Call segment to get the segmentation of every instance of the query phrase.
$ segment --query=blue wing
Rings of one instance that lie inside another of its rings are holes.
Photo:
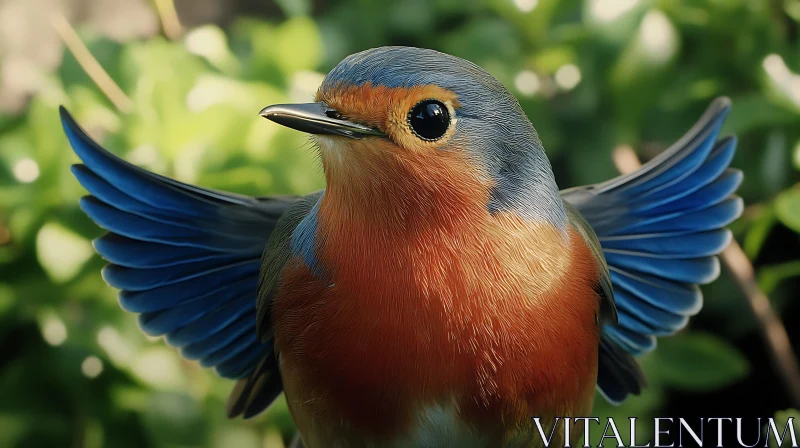
[[[720,274],[717,256],[731,240],[731,232],[724,227],[739,217],[743,208],[741,199],[732,196],[742,180],[742,172],[728,168],[735,151],[736,141],[734,137],[717,138],[731,104],[727,98],[719,98],[713,102],[694,127],[675,144],[635,172],[599,184],[562,191],[562,198],[576,208],[596,233],[609,270],[619,321],[603,326],[598,387],[611,402],[620,402],[630,393],[638,393],[639,381],[634,381],[630,374],[634,366],[625,365],[626,355],[641,355],[655,348],[657,337],[671,334],[686,326],[689,317],[697,313],[703,304],[699,285],[713,281]]]
[[[139,325],[150,336],[165,336],[167,343],[178,348],[182,356],[214,369],[223,377],[242,380],[240,386],[246,385],[248,379],[268,377],[272,379],[258,397],[260,408],[238,409],[247,416],[259,412],[282,391],[271,340],[258,341],[256,331],[256,301],[261,255],[278,220],[297,198],[254,198],[193,187],[143,170],[122,160],[102,148],[85,133],[65,109],[60,109],[62,124],[72,147],[84,163],[73,166],[72,173],[90,193],[79,202],[86,214],[109,233],[94,241],[95,250],[110,263],[101,272],[107,284],[121,290],[119,300],[123,309],[139,314]]]

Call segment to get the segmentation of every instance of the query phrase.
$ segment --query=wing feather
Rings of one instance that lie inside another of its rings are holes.
[[[600,261],[607,264],[618,320],[603,326],[598,387],[611,402],[620,402],[630,393],[639,393],[643,380],[634,369],[635,359],[625,355],[641,355],[656,347],[656,337],[672,334],[685,326],[689,317],[700,311],[703,297],[698,286],[716,279],[720,271],[717,256],[731,240],[731,233],[725,227],[740,216],[743,208],[741,199],[733,195],[742,181],[742,172],[728,168],[735,150],[736,139],[732,137],[719,138],[719,131],[731,105],[727,98],[719,98],[713,102],[692,129],[675,144],[636,171],[600,184],[561,191],[562,199],[579,213],[595,235],[605,257]],[[612,368],[613,362],[626,364],[621,368]]]

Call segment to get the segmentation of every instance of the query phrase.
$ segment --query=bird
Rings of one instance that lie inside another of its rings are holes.
[[[701,285],[714,281],[720,273],[718,256],[733,238],[727,226],[741,215],[744,203],[735,195],[743,174],[730,166],[736,148],[736,137],[720,135],[732,102],[718,96],[683,137],[636,170],[601,183],[560,190],[538,133],[515,97],[496,78],[472,62],[428,48],[376,47],[346,57],[325,76],[312,103],[270,105],[259,112],[261,118],[309,134],[322,162],[326,188],[306,195],[253,197],[188,185],[132,165],[98,145],[62,106],[59,113],[69,143],[82,162],[70,169],[89,194],[80,200],[80,208],[107,233],[92,242],[97,253],[107,261],[101,277],[119,291],[120,308],[137,315],[140,327],[149,336],[161,336],[183,356],[236,381],[225,409],[230,418],[258,416],[283,393],[299,433],[298,447],[544,447],[536,420],[556,427],[552,447],[577,442],[583,432],[562,418],[591,415],[596,393],[614,405],[640,393],[648,384],[636,358],[657,348],[657,339],[681,331],[702,306]]]

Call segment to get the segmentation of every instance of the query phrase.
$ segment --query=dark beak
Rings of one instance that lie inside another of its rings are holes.
[[[362,138],[370,136],[377,136],[386,137],[384,133],[376,129],[344,119],[340,114],[323,103],[307,103],[305,104],[285,104],[273,105],[266,107],[259,112],[261,116],[282,125],[307,133],[345,136],[352,138]]]

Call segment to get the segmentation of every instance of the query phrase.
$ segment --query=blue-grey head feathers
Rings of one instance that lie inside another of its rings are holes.
[[[563,229],[566,224],[567,218],[551,168],[537,133],[516,99],[500,82],[480,67],[466,60],[432,50],[409,47],[379,47],[349,56],[336,66],[326,77],[321,87],[322,91],[340,85],[362,85],[368,83],[394,88],[433,85],[456,92],[461,106],[456,113],[458,127],[447,147],[469,151],[470,155],[496,184],[489,206],[492,211],[511,211],[531,220],[545,220]]]

